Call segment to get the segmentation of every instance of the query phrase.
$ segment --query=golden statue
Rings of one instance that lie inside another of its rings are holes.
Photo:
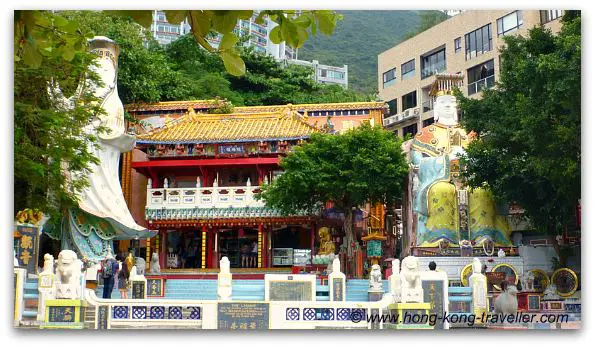
[[[129,272],[135,264],[135,260],[131,252],[130,251],[125,261],[126,262],[128,269]]]
[[[318,255],[326,255],[335,254],[335,245],[333,241],[331,239],[330,231],[328,227],[321,227],[318,231],[318,232],[320,239],[320,244],[319,248]]]

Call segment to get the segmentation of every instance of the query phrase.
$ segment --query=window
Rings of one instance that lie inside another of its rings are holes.
[[[441,48],[441,49],[433,53],[431,53],[421,57],[421,78],[423,79],[433,75],[436,73],[446,70],[446,63],[445,48]]]
[[[416,135],[417,133],[418,126],[417,123],[414,123],[414,124],[407,126],[403,128],[403,137],[405,138],[410,135],[412,137]]]
[[[454,40],[454,52],[457,53],[461,51],[461,38],[459,37]]]
[[[327,70],[323,69],[319,70],[320,72],[319,76],[320,75],[322,77],[327,77]]]
[[[383,88],[387,88],[387,87],[392,85],[396,83],[396,68],[394,68],[384,73],[383,74]]]
[[[387,104],[389,108],[389,112],[387,116],[391,116],[396,114],[397,112],[397,99],[395,99],[388,101]]]
[[[492,50],[492,46],[491,23],[485,26],[476,30],[465,35],[466,48],[466,60],[468,60],[484,53]]]
[[[434,123],[434,117],[430,117],[430,118],[423,120],[423,127],[429,126],[430,125]]]
[[[492,59],[481,64],[475,66],[467,70],[468,82],[468,95],[472,95],[476,93],[481,91],[484,87],[488,88],[492,87],[495,83],[494,72],[494,66],[493,59]]]
[[[546,23],[554,20],[562,16],[563,14],[563,10],[541,10],[540,12],[541,24],[545,24]]]
[[[417,95],[416,91],[412,91],[412,92],[402,96],[402,110],[404,111],[410,108],[416,107],[417,105]]]
[[[415,76],[415,59],[413,59],[401,65],[401,68],[402,80],[404,80]]]
[[[338,80],[343,80],[344,78],[344,72],[331,70],[328,70],[328,72],[327,76],[330,78]]]
[[[522,16],[520,11],[515,11],[501,18],[497,19],[497,24],[498,36],[502,36],[511,31],[513,31],[521,27],[523,23]]]

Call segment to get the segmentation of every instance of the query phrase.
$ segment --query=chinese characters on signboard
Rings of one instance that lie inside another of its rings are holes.
[[[269,328],[269,303],[218,303],[218,329],[233,330],[265,330]]]
[[[224,145],[220,145],[218,146],[218,150],[219,154],[244,154],[244,146],[240,144],[228,144]]]

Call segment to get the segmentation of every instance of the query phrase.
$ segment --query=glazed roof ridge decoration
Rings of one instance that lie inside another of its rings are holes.
[[[384,102],[370,101],[368,102],[327,103],[313,104],[295,104],[260,106],[240,106],[234,107],[234,113],[254,113],[279,111],[288,107],[293,110],[298,111],[313,111],[364,109],[383,109],[387,107]],[[172,111],[191,108],[217,108],[223,105],[224,100],[211,99],[209,100],[172,101],[153,103],[137,103],[125,105],[125,109],[130,112],[141,111],[164,110],[172,110]]]
[[[309,138],[312,133],[322,131],[314,126],[307,123],[303,116],[287,107],[283,111],[248,114],[208,114],[196,113],[191,107],[185,116],[167,123],[162,127],[151,131],[145,134],[137,136],[137,144],[175,144],[233,142],[252,142],[276,140],[295,140]]]

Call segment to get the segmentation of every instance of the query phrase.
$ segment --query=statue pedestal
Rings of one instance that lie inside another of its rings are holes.
[[[52,300],[46,300],[45,305],[46,307],[44,323],[40,324],[40,329],[84,329],[84,315],[86,303],[85,300],[65,299],[54,299]]]
[[[387,306],[392,317],[395,317],[395,323],[391,322],[391,324],[384,324],[384,328],[395,329],[409,329],[420,330],[418,329],[426,330],[433,329],[437,322],[437,320],[431,322],[429,312],[431,308],[431,303],[398,303]]]
[[[217,296],[218,300],[227,301],[232,299],[232,273],[221,273],[221,271],[218,275],[217,286]]]
[[[382,298],[384,294],[384,291],[382,290],[368,290],[368,301],[380,301]]]

